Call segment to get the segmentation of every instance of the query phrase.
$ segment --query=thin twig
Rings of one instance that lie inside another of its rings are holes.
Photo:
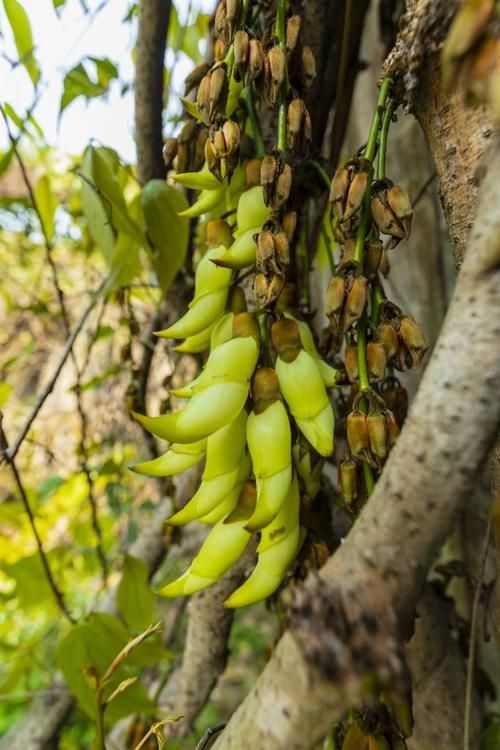
[[[488,555],[488,551],[492,526],[492,514],[490,511],[488,519],[487,526],[483,542],[476,586],[473,602],[471,620],[469,645],[467,663],[466,690],[465,696],[463,750],[470,750],[470,738],[472,707],[473,683],[474,676],[475,656],[477,637],[477,629],[479,614],[479,610],[482,586]]]
[[[9,461],[15,458],[32,425],[39,413],[46,400],[53,390],[62,369],[67,360],[76,339],[84,327],[87,320],[107,283],[107,278],[105,278],[94,293],[88,305],[77,324],[67,339],[59,360],[52,375],[37,401],[16,439],[12,445],[0,452],[0,465],[4,460]]]
[[[3,429],[3,416],[0,411],[0,446],[3,450],[11,469],[20,497],[28,518],[36,543],[41,562],[49,585],[53,593],[57,604],[62,613],[68,620],[73,625],[76,621],[70,613],[66,605],[63,594],[59,589],[56,583],[36,525],[35,518],[29,502],[28,497],[13,457],[9,455],[7,439]]]

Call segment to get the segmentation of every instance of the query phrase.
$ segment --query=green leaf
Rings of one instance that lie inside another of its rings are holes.
[[[155,268],[160,285],[163,291],[167,290],[184,262],[187,251],[189,236],[189,221],[178,214],[189,206],[184,195],[173,187],[160,180],[151,180],[144,188],[142,192],[142,201],[148,235],[152,240],[155,252]]]
[[[7,575],[15,580],[16,583],[15,594],[22,609],[41,608],[47,610],[50,604],[55,605],[53,593],[49,585],[38,553],[24,557],[11,564],[4,565],[4,569]],[[54,549],[48,554],[49,562],[53,556]]]
[[[0,177],[6,172],[9,167],[13,157],[14,151],[11,149],[3,153],[0,157]]]
[[[136,222],[132,219],[124,197],[120,180],[123,170],[118,169],[119,161],[118,157],[112,149],[91,146],[87,148],[89,172],[87,176],[98,193],[106,211],[106,215],[114,228],[118,232],[123,232],[128,235],[143,247],[147,247],[147,240],[142,230]]]
[[[115,233],[110,222],[111,206],[104,203],[94,186],[93,167],[93,147],[89,146],[85,151],[80,171],[83,178],[81,189],[82,207],[84,215],[87,221],[90,234],[94,242],[102,253],[109,265],[111,261],[115,244]]]
[[[144,630],[152,623],[154,611],[154,595],[148,580],[148,569],[143,562],[129,555],[125,555],[122,576],[117,592],[117,603],[120,611],[127,623],[136,630]]]
[[[9,383],[5,381],[0,381],[0,409],[4,408],[10,397],[13,391],[13,386]]]
[[[34,47],[31,27],[27,13],[21,4],[16,0],[3,0],[4,7],[12,30],[16,47],[20,61],[26,69],[34,85],[38,83],[40,76],[40,71],[33,54]]]
[[[129,641],[129,633],[117,618],[103,613],[94,613],[89,616],[86,622],[74,626],[59,644],[56,651],[56,663],[63,673],[66,681],[83,709],[90,717],[95,718],[95,692],[85,676],[84,670],[89,667],[93,667],[101,677],[115,657]],[[116,696],[106,711],[105,718],[107,722],[113,723],[124,717],[133,713],[149,712],[155,707],[140,682],[135,682],[122,693]],[[106,700],[120,683],[134,675],[133,670],[153,663],[168,656],[167,652],[155,643],[146,641],[131,653],[124,665],[117,669],[104,693]]]
[[[205,123],[203,115],[200,112],[195,102],[192,101],[186,97],[182,96],[181,95],[180,99],[183,104],[185,109],[188,114],[203,123]]]
[[[109,88],[111,81],[118,78],[118,71],[115,65],[107,58],[98,58],[90,56],[87,59],[91,61],[95,68],[95,80],[92,80],[82,62],[79,63],[67,73],[64,79],[63,90],[60,106],[59,117],[66,107],[77,97],[82,96],[88,100],[106,94]]]
[[[52,241],[54,234],[54,219],[57,206],[57,201],[51,191],[49,179],[47,175],[43,175],[36,184],[34,191],[34,195],[37,208],[40,218],[42,224],[43,232],[48,241]]]
[[[106,293],[119,288],[128,284],[136,277],[140,269],[139,245],[130,237],[124,233],[120,233],[117,238],[110,263],[111,273],[105,291]]]
[[[59,11],[57,10],[65,5],[66,0],[53,0],[53,6],[57,13]]]
[[[485,731],[482,736],[481,741],[480,750],[498,750],[500,747],[500,722],[493,722]]]
[[[120,363],[115,363],[109,367],[103,372],[95,376],[89,380],[81,384],[80,389],[82,392],[95,390],[107,382],[109,378],[115,375],[121,371],[122,367]]]

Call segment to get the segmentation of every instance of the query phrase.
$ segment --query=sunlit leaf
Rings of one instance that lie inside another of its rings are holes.
[[[4,408],[5,405],[8,401],[12,393],[13,389],[12,385],[8,382],[2,381],[0,384],[0,409]]]
[[[151,180],[144,188],[142,194],[142,201],[148,234],[153,243],[155,254],[155,267],[159,282],[163,291],[167,290],[184,262],[186,256],[189,236],[189,223],[187,219],[178,215],[188,207],[187,199],[180,191],[160,180]]]
[[[64,79],[63,90],[60,106],[60,115],[71,102],[78,97],[81,96],[88,100],[106,94],[112,80],[118,78],[118,71],[115,65],[107,58],[88,57],[95,67],[95,79],[92,80],[82,62],[79,63],[67,73]]]
[[[48,241],[52,241],[54,234],[54,219],[57,206],[57,201],[51,190],[49,179],[47,175],[43,175],[36,183],[34,191],[34,195],[44,234]]]
[[[111,272],[106,289],[106,292],[117,289],[130,283],[137,275],[140,269],[139,245],[128,234],[120,233],[117,238],[110,263]]]
[[[46,608],[51,604],[55,606],[54,597],[53,593],[49,585],[38,553],[23,557],[11,564],[3,566],[8,576],[15,580],[16,586],[14,593],[23,609],[27,609],[43,607]],[[48,556],[49,560],[55,555],[53,550]]]
[[[60,15],[60,13],[59,9],[63,7],[65,4],[66,0],[52,0],[53,2],[54,9],[55,9],[57,14]]]
[[[180,99],[182,102],[187,113],[199,121],[204,123],[204,119],[197,106],[196,103],[187,98],[188,97],[181,96]]]
[[[152,622],[154,611],[154,594],[149,584],[147,567],[143,562],[129,555],[125,555],[122,576],[117,593],[117,603],[121,613],[128,624],[137,630],[145,629]]]
[[[26,69],[34,85],[38,83],[40,76],[40,71],[33,54],[34,46],[31,27],[27,13],[21,4],[16,0],[3,0],[4,7],[12,30],[16,47],[20,61]]]
[[[110,221],[111,209],[110,204],[105,204],[94,186],[93,168],[94,154],[94,147],[88,147],[85,151],[80,171],[83,177],[81,188],[81,195],[83,212],[88,224],[90,235],[108,263],[111,263],[115,242],[115,233]]]

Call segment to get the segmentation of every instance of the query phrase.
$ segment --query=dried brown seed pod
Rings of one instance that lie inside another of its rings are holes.
[[[269,65],[270,79],[270,84],[268,93],[268,97],[271,103],[274,105],[278,104],[279,95],[286,76],[286,57],[282,47],[278,45],[271,48],[267,55]]]
[[[424,333],[414,318],[407,316],[403,316],[400,320],[400,336],[402,340],[407,348],[411,358],[411,369],[419,367],[428,348],[428,345]]]
[[[316,78],[317,73],[316,68],[316,63],[314,55],[310,47],[304,46],[302,50],[302,60],[301,77],[304,88],[307,89],[311,88]]]
[[[262,159],[261,170],[261,183],[263,190],[263,195],[266,206],[270,206],[273,200],[275,183],[278,173],[278,161],[274,156],[268,155]]]
[[[285,45],[288,56],[292,55],[296,48],[299,39],[302,22],[302,18],[298,15],[293,15],[288,18],[286,26],[286,41]]]
[[[220,65],[213,70],[211,74],[210,81],[209,108],[208,116],[210,121],[212,121],[216,114],[224,110],[226,102],[228,90],[228,80],[226,70],[224,66]]]
[[[347,416],[347,438],[350,450],[353,456],[365,459],[369,452],[369,438],[367,424],[367,418],[365,414],[358,410],[354,410]]]
[[[250,38],[247,32],[243,30],[239,30],[235,33],[234,40],[234,63],[233,74],[236,81],[239,81],[243,79],[246,73],[248,65],[249,57]]]
[[[338,473],[338,481],[339,489],[346,505],[351,505],[358,497],[358,467],[356,463],[352,458],[348,457],[340,463]]]
[[[274,234],[274,244],[276,260],[280,268],[284,269],[290,264],[290,248],[288,239],[286,233],[283,231],[279,231]]]
[[[388,361],[392,360],[397,355],[399,348],[399,337],[393,325],[387,321],[382,321],[377,328],[377,332],[380,343],[384,346]]]
[[[176,138],[168,138],[164,145],[162,153],[165,166],[167,171],[171,168],[173,160],[176,156],[178,143]]]
[[[222,126],[222,130],[226,145],[226,155],[231,155],[237,153],[239,150],[241,139],[240,129],[238,123],[231,119],[227,119]]]
[[[346,283],[343,276],[335,275],[330,279],[326,294],[325,312],[328,318],[329,317],[343,312],[344,305],[346,298]]]
[[[372,454],[377,459],[386,459],[389,450],[388,437],[388,429],[385,417],[380,411],[374,411],[367,416],[366,421],[370,450]]]
[[[288,239],[289,243],[292,243],[294,239],[297,226],[297,215],[296,211],[287,211],[283,216],[281,222],[283,231],[284,231]]]
[[[347,332],[352,325],[359,320],[363,313],[366,305],[368,293],[368,280],[364,277],[360,276],[355,278],[346,299],[343,332]]]
[[[351,383],[355,383],[359,381],[358,357],[357,346],[353,345],[350,345],[345,348],[344,359],[345,367],[350,384]]]
[[[186,144],[178,143],[176,155],[175,160],[175,168],[177,172],[184,172],[188,169],[189,163],[189,150]]]
[[[196,98],[196,105],[206,123],[209,119],[210,103],[211,75],[209,71],[202,79],[198,87]]]
[[[230,226],[227,221],[219,218],[210,220],[207,223],[206,232],[207,244],[209,248],[217,247],[221,244],[228,248],[233,242],[232,231]]]
[[[280,208],[288,201],[290,194],[293,180],[292,169],[290,165],[284,164],[281,172],[276,179],[274,193],[271,204],[274,210],[278,210]]]
[[[194,68],[189,75],[185,78],[184,85],[184,96],[186,96],[193,90],[197,88],[204,76],[208,73],[210,69],[210,64],[203,62]]]
[[[214,145],[208,138],[205,144],[205,157],[208,169],[221,183],[223,179],[221,167],[221,161]]]
[[[400,433],[400,429],[394,413],[389,409],[385,409],[383,413],[386,422],[387,432],[387,436],[389,449],[393,447]]]
[[[208,129],[205,127],[199,127],[192,151],[192,156],[191,167],[192,171],[199,171],[203,166],[205,159],[205,147],[208,137]]]
[[[304,153],[311,140],[311,121],[309,113],[302,99],[296,98],[289,103],[287,111],[287,145],[290,150],[299,153]]]
[[[367,347],[367,353],[368,373],[370,382],[379,382],[385,379],[387,363],[387,353],[383,344],[378,342],[368,342]]]
[[[383,245],[381,241],[377,239],[372,239],[368,244],[365,250],[364,263],[364,270],[367,278],[372,279],[375,277],[378,271],[382,257],[383,249]]]
[[[216,10],[214,22],[214,31],[216,38],[220,39],[225,45],[229,45],[231,41],[231,27],[228,21],[225,0],[221,0],[218,5]]]
[[[264,68],[264,61],[265,57],[262,43],[257,39],[252,38],[249,42],[248,63],[248,68],[247,72],[248,82],[251,83],[257,80],[263,72]]]
[[[240,14],[241,8],[241,0],[225,0],[226,6],[226,21],[228,25],[229,29],[229,36],[230,40],[232,39],[238,19]]]
[[[259,234],[257,238],[256,260],[257,266],[261,271],[265,271],[274,259],[275,253],[275,249],[274,238],[272,232],[268,230],[262,230]]]
[[[246,182],[246,187],[253,187],[261,184],[261,171],[262,159],[258,158],[253,158],[248,161],[245,166]]]
[[[401,187],[392,185],[388,180],[377,184],[375,187],[371,203],[371,210],[373,219],[379,230],[384,234],[391,235],[395,240],[408,239],[410,234],[413,211],[407,194]]]

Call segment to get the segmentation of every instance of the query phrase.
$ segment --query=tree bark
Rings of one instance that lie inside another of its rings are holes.
[[[137,169],[139,181],[142,185],[155,178],[165,178],[165,168],[162,156],[163,139],[162,126],[164,63],[171,0],[141,0],[139,4],[139,20],[136,52],[135,107],[135,136],[137,155]]]
[[[496,191],[500,177],[500,150],[496,147],[491,153],[480,196],[478,211],[469,245],[445,323],[398,442],[392,452],[374,492],[346,540],[316,577],[310,577],[296,598],[290,630],[282,637],[267,667],[214,746],[219,750],[244,750],[261,746],[269,750],[310,750],[350,706],[361,702],[363,677],[368,674],[396,685],[405,675],[400,651],[401,633],[406,632],[430,564],[451,527],[456,515],[473,488],[476,474],[497,432],[500,416],[500,360],[498,353],[500,338],[500,214]]]

